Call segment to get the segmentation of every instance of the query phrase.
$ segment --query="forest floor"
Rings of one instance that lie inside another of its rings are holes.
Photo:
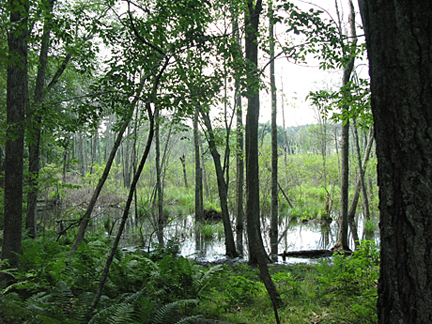
[[[280,323],[377,323],[376,308],[378,270],[376,249],[370,241],[350,257],[335,256],[332,261],[324,260],[315,264],[307,264],[301,263],[289,265],[271,265],[270,271],[283,301],[283,306],[279,310]],[[207,318],[230,323],[246,323],[250,324],[275,323],[272,305],[263,284],[259,280],[258,270],[250,267],[245,264],[236,264],[226,268],[200,303],[195,311]]]

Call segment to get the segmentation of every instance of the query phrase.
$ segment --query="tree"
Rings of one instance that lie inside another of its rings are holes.
[[[378,160],[378,173],[381,243],[381,262],[378,289],[378,313],[379,323],[432,323],[432,287],[431,283],[432,255],[429,250],[432,243],[432,224],[430,214],[432,207],[432,163],[432,146],[430,131],[432,123],[432,62],[430,56],[430,45],[432,41],[432,24],[430,19],[432,12],[432,1],[402,1],[381,2],[361,0],[360,5],[365,31],[371,81],[371,105],[375,126],[376,153]]]
[[[262,4],[261,0],[256,1],[248,0],[245,18],[246,32],[245,41],[246,53],[245,53],[247,69],[248,70],[246,96],[248,100],[248,109],[246,117],[246,137],[245,141],[246,155],[246,200],[247,230],[249,249],[249,263],[258,265],[262,281],[265,285],[273,304],[276,321],[280,323],[277,309],[281,302],[280,296],[269,274],[267,265],[268,257],[264,247],[260,229],[259,200],[259,184],[258,147],[258,128],[259,110],[260,106],[259,101],[258,49],[257,37],[258,33],[259,17],[262,10]]]
[[[195,164],[195,220],[198,221],[203,220],[203,170],[201,166],[200,151],[200,136],[198,126],[198,110],[196,110],[193,117],[193,132],[194,142]]]
[[[9,0],[10,11],[10,23],[8,35],[9,56],[8,58],[10,63],[7,67],[7,121],[5,169],[4,206],[4,232],[2,246],[2,260],[7,259],[12,267],[17,267],[19,260],[18,256],[21,252],[22,224],[23,180],[24,132],[24,116],[29,106],[27,61],[28,53],[27,41],[28,31],[28,15],[29,5],[26,0]]]
[[[228,208],[228,201],[227,196],[228,190],[227,185],[227,181],[225,181],[223,169],[221,164],[221,160],[220,155],[217,150],[216,143],[215,135],[210,121],[209,113],[201,108],[199,108],[204,124],[207,129],[208,142],[210,151],[212,155],[215,167],[217,179],[219,196],[222,214],[222,217],[224,228],[226,251],[226,255],[237,258],[238,254],[235,247],[235,243],[230,220]]]
[[[271,210],[270,233],[271,254],[273,259],[277,261],[278,247],[278,156],[277,125],[276,121],[277,119],[277,98],[275,76],[275,57],[274,25],[273,8],[270,2],[269,15],[269,28],[270,50],[270,76],[271,98],[271,142],[272,159],[271,160]]]
[[[40,165],[39,164],[39,155],[41,131],[42,113],[42,104],[45,86],[45,78],[48,61],[48,56],[52,19],[52,12],[54,4],[54,0],[49,0],[47,4],[39,57],[39,63],[36,81],[35,90],[33,101],[27,112],[27,122],[30,128],[29,151],[29,190],[27,198],[26,228],[29,232],[29,236],[34,238],[37,234],[36,227],[36,213],[38,188],[37,183]]]
[[[349,250],[348,239],[348,216],[349,194],[349,113],[350,108],[348,104],[343,104],[342,117],[343,126],[342,127],[342,139],[341,150],[342,154],[341,163],[341,195],[340,202],[341,200],[340,219],[340,228],[338,240],[335,246],[335,249]],[[344,68],[342,84],[342,88],[348,85],[351,77],[351,74],[354,68],[355,48],[357,41],[356,37],[355,14],[354,8],[352,0],[349,0],[350,12],[349,20],[351,35],[353,37],[350,52],[344,54],[350,57]],[[351,94],[344,89],[343,96],[346,97]],[[340,34],[342,38],[342,33],[340,33]]]

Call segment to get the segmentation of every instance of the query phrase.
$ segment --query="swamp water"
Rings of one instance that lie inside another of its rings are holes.
[[[194,215],[188,215],[171,218],[164,229],[164,236],[165,242],[172,241],[179,243],[180,253],[183,257],[193,258],[201,262],[214,262],[226,259],[224,233],[222,222],[208,222],[197,224],[194,219]],[[330,249],[335,245],[338,235],[338,222],[334,220],[330,223],[311,220],[306,222],[296,219],[282,218],[279,224],[279,253],[292,251],[326,249]],[[137,221],[131,212],[120,244],[123,250],[134,250],[144,245],[146,250],[150,249],[151,243],[158,243],[155,231],[155,220],[147,219]],[[112,237],[116,235],[122,214],[122,210],[115,208],[110,208],[105,210],[95,209],[94,218],[89,227],[89,232],[96,232],[105,227],[106,235]],[[379,241],[379,232],[365,233],[365,218],[360,214],[357,218],[357,226],[359,238]],[[261,231],[266,251],[270,251],[269,242],[269,230],[270,222],[268,217],[263,217],[261,221]],[[288,264],[301,262],[311,263],[318,259],[291,257],[283,259],[279,255],[277,263]],[[243,241],[245,254],[243,259],[247,261],[248,255],[247,235],[245,231]],[[354,250],[354,242],[349,230],[349,240],[350,248]],[[52,228],[60,225],[51,224]],[[107,220],[111,221],[108,227]]]
[[[226,259],[224,238],[222,222],[216,223],[205,223],[205,225],[210,227],[216,232],[212,235],[205,233],[201,226],[195,223],[193,215],[189,215],[171,221],[164,230],[164,235],[167,241],[170,239],[179,241],[180,253],[183,257],[193,258],[202,262],[214,262],[220,260]],[[295,219],[289,220],[282,220],[279,225],[279,253],[291,251],[325,249],[329,249],[333,247],[337,241],[338,231],[338,223],[336,220],[329,223],[313,220],[306,222]],[[364,229],[365,219],[360,215],[357,221],[357,226],[359,237],[364,239],[379,240],[379,233],[365,233]],[[269,218],[262,219],[262,234],[266,250],[270,252],[269,241]],[[306,258],[296,258],[292,257],[283,259],[279,255],[278,263],[288,264],[293,263],[304,262],[311,263],[314,259]],[[243,243],[245,251],[244,259],[247,260],[247,236],[245,232]],[[354,242],[349,231],[349,243],[352,250],[354,249]]]

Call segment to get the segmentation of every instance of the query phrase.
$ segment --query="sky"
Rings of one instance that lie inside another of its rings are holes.
[[[336,89],[341,85],[343,70],[319,70],[319,61],[311,57],[307,57],[307,64],[298,65],[288,61],[286,58],[280,58],[275,61],[275,78],[278,91],[277,103],[278,111],[277,123],[282,126],[282,109],[281,96],[280,92],[283,90],[284,95],[285,125],[286,127],[303,125],[317,123],[317,113],[306,100],[309,91],[314,91],[331,88]],[[271,119],[270,94],[263,90],[260,94],[261,105],[260,108],[260,122],[265,123]],[[315,0],[314,2],[329,12],[332,18],[336,18],[335,0]],[[348,11],[347,0],[338,0],[339,11],[346,22]],[[357,72],[363,77],[367,77],[367,66],[366,62],[356,60]],[[277,36],[283,37],[284,27],[276,24],[275,31]],[[309,4],[299,0],[294,3],[304,8],[310,8]],[[361,18],[358,12],[358,8],[355,8],[357,14],[355,19],[358,26],[361,22]],[[264,82],[269,83],[269,71],[265,72],[266,77]],[[362,33],[358,29],[357,33]]]

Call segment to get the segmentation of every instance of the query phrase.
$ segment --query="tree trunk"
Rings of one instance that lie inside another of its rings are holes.
[[[195,157],[195,220],[198,221],[203,220],[203,175],[201,165],[200,152],[200,148],[199,141],[200,143],[199,135],[200,137],[198,126],[198,111],[195,111],[193,122],[194,145]]]
[[[187,190],[188,188],[187,176],[186,169],[185,156],[184,153],[181,157],[180,155],[180,160],[182,164],[182,166],[184,178],[185,186]]]
[[[221,163],[219,154],[216,147],[216,143],[214,135],[210,121],[208,113],[200,110],[205,125],[207,129],[209,147],[212,155],[215,167],[218,185],[219,198],[220,200],[224,229],[226,250],[226,255],[237,258],[238,254],[235,247],[235,243],[229,215],[227,200],[227,188]]]
[[[103,173],[101,176],[93,194],[86,211],[80,223],[77,234],[75,238],[71,248],[71,252],[76,252],[83,238],[89,222],[90,218],[98,197],[108,176],[116,154],[117,150],[121,143],[122,138],[125,131],[128,126],[133,113],[134,108],[137,103],[144,85],[144,78],[139,81],[141,82],[138,89],[134,100],[131,104],[130,110],[123,123],[119,131],[115,142],[105,166]]]
[[[39,62],[35,88],[35,92],[32,104],[27,111],[27,116],[29,131],[29,184],[29,189],[27,197],[26,229],[30,237],[35,238],[37,235],[36,222],[37,224],[37,209],[38,183],[40,164],[40,144],[43,110],[42,105],[44,94],[44,84],[48,60],[48,55],[52,16],[53,7],[55,0],[49,0],[47,4],[39,57]]]
[[[145,150],[140,163],[136,172],[133,179],[131,186],[129,190],[129,194],[116,237],[107,260],[105,267],[102,273],[98,288],[93,299],[90,310],[94,310],[98,303],[102,294],[103,288],[105,283],[108,276],[109,270],[115,255],[117,252],[118,245],[120,240],[127,220],[135,189],[143,169],[148,156],[153,138],[154,132],[154,117],[151,111],[150,103],[146,104],[149,117],[150,124],[149,133]]]
[[[204,154],[203,147],[202,143],[201,136],[199,136],[199,144],[201,152],[201,159],[202,173],[204,188],[206,199],[208,199],[210,195],[209,190],[207,179],[206,171]]]
[[[244,130],[242,118],[241,96],[239,92],[240,88],[238,82],[236,85],[236,105],[235,103],[237,119],[236,124],[237,150],[236,163],[236,239],[237,249],[240,255],[243,255],[244,251],[243,246],[244,224],[244,205],[243,201],[244,193],[244,142],[243,132]]]
[[[267,264],[268,258],[266,251],[265,251],[261,234],[259,212],[260,208],[259,189],[258,144],[259,95],[258,54],[258,49],[257,36],[258,32],[259,18],[262,8],[261,0],[254,1],[248,0],[248,9],[245,16],[246,32],[245,44],[246,50],[246,63],[248,67],[248,81],[246,93],[248,100],[248,109],[246,117],[246,185],[247,209],[246,213],[247,217],[247,230],[249,249],[249,263],[258,265],[261,277],[265,285],[273,304],[276,321],[280,323],[277,309],[281,302],[280,296],[268,272]]]
[[[342,140],[341,149],[342,153],[341,164],[341,198],[340,221],[340,227],[338,241],[336,244],[335,249],[349,250],[348,239],[348,221],[349,187],[349,121],[348,114],[349,108],[346,104],[343,108],[342,115],[344,116],[342,130]],[[353,36],[351,47],[356,45],[355,16],[354,7],[352,1],[350,0],[350,15],[349,20],[352,38]],[[344,69],[342,84],[344,86],[348,84],[354,67],[354,56],[351,56],[351,58]],[[349,93],[343,93],[343,96],[349,96]],[[353,50],[351,50],[351,55],[353,55]],[[345,54],[350,55],[350,52]]]
[[[359,161],[359,166],[360,174],[356,185],[354,194],[350,209],[348,215],[349,224],[353,237],[355,244],[356,250],[359,245],[359,238],[357,228],[355,221],[355,216],[359,198],[362,179],[364,179],[364,175],[366,170],[366,165],[371,151],[373,140],[373,127],[370,128],[369,135],[369,139],[364,153],[363,162]],[[357,154],[360,154],[359,150]]]
[[[11,60],[7,67],[7,117],[5,169],[4,206],[4,221],[1,260],[8,259],[10,266],[16,268],[19,262],[19,256],[21,253],[23,198],[23,161],[24,147],[25,113],[29,106],[27,60],[28,49],[26,39],[27,33],[28,1],[9,0],[10,7],[16,9],[10,13],[11,29],[8,34],[9,60]],[[25,9],[23,11],[19,10],[20,5]]]
[[[380,277],[378,287],[378,316],[380,324],[407,323],[413,324],[432,323],[432,255],[430,251],[432,244],[432,220],[431,216],[432,204],[432,143],[431,139],[432,111],[432,62],[431,58],[432,28],[431,19],[432,1],[412,1],[404,0],[384,2],[361,0],[360,4],[365,29],[370,69],[372,98],[371,103],[375,126],[376,151],[378,160],[378,177],[379,193],[381,256]]]
[[[163,203],[163,194],[161,177],[161,173],[162,165],[161,167],[160,148],[160,123],[161,121],[158,108],[156,108],[155,115],[155,137],[156,167],[156,184],[157,198],[158,216],[157,235],[159,244],[164,245],[164,238],[163,234],[164,226]]]
[[[269,7],[270,14],[269,21],[270,56],[271,63],[270,64],[270,76],[271,98],[271,104],[272,108],[271,113],[271,149],[272,153],[271,164],[271,210],[270,233],[270,237],[271,255],[273,260],[277,262],[278,252],[278,179],[278,154],[277,131],[277,103],[275,77],[274,45],[273,14],[272,4],[270,2]]]

